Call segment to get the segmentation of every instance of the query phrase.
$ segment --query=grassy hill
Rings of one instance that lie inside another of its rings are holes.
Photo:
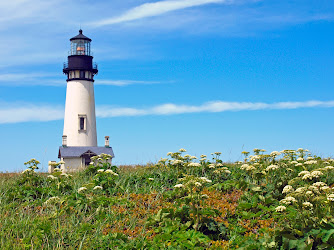
[[[27,170],[19,174],[0,174],[0,249],[157,249],[234,249],[238,248],[251,249],[331,249],[334,244],[334,160],[320,158],[303,149],[278,151],[266,154],[264,150],[254,149],[254,155],[244,151],[245,161],[226,164],[220,158],[220,152],[213,153],[210,157],[203,155],[199,159],[186,153],[183,148],[180,152],[168,152],[168,158],[161,159],[157,164],[144,166],[122,166],[118,168],[107,163],[108,155],[101,155],[93,158],[90,166],[83,171],[69,174],[56,169],[55,173],[49,174],[36,172],[39,162],[34,159],[26,163]]]

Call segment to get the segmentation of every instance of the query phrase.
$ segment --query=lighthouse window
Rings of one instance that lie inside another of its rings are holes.
[[[87,118],[86,120],[86,115],[79,115],[79,131],[84,131],[82,132],[86,131],[86,122]]]
[[[80,78],[84,79],[85,77],[85,71],[80,71]]]
[[[82,116],[80,119],[80,130],[84,130],[84,119]]]

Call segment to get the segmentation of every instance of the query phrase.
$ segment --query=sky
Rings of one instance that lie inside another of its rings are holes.
[[[80,0],[13,0],[0,2],[0,139],[1,159],[0,172],[24,170],[24,163],[34,157],[40,161],[42,170],[47,170],[48,161],[57,160],[59,147],[62,141],[63,121],[66,93],[66,76],[61,72],[70,48],[69,39],[78,34],[78,29],[83,28],[83,34],[91,38],[94,61],[98,64],[99,72],[95,79],[95,94],[97,121],[98,145],[104,146],[104,136],[108,135],[115,154],[113,162],[117,165],[154,163],[169,152],[185,148],[189,154],[197,156],[214,152],[222,152],[222,161],[236,161],[242,159],[241,151],[262,148],[270,152],[274,150],[305,148],[322,157],[334,157],[334,49],[334,2],[330,0],[167,0],[163,1],[131,0],[96,1]]]

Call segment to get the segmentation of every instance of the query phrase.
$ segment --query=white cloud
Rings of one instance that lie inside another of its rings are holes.
[[[129,80],[99,80],[94,83],[97,85],[104,85],[121,86],[125,86],[138,84],[143,85],[160,84],[165,82],[159,81],[147,81]]]
[[[21,103],[23,104],[14,104],[13,106],[9,106],[9,104],[1,105],[0,112],[0,124],[12,123],[31,122],[41,122],[58,120],[63,119],[64,113],[64,109],[60,107],[46,106],[27,104]]]
[[[316,101],[294,102],[263,103],[241,102],[234,102],[212,101],[197,106],[171,104],[164,104],[148,108],[143,108],[115,107],[103,106],[97,107],[97,117],[103,118],[118,117],[130,117],[152,115],[169,115],[193,113],[216,113],[230,111],[235,111],[270,110],[284,110],[306,108],[334,108],[334,101]],[[51,121],[63,119],[64,113],[64,108],[59,106],[52,106],[48,105],[44,106],[40,105],[24,104],[17,104],[11,105],[7,103],[0,103],[0,124],[11,123],[30,122]]]
[[[7,73],[5,74],[0,74],[0,86],[9,86],[13,87],[20,86],[56,86],[62,87],[66,86],[66,81],[64,77],[64,80],[57,79],[57,75],[50,73]]]
[[[228,0],[168,0],[166,1],[162,1],[151,3],[146,3],[139,6],[133,8],[121,15],[116,17],[105,19],[92,23],[93,26],[100,26],[109,25],[126,22],[140,19],[148,17],[158,16],[172,11],[193,7],[209,4],[216,3],[224,3]]]
[[[305,108],[326,107],[334,107],[334,101],[317,101],[295,102],[281,102],[269,104],[270,103],[262,103],[240,102],[232,102],[215,101],[211,102],[208,102],[198,106],[183,105],[171,104],[167,104],[159,105],[154,107],[143,109],[110,107],[106,106],[97,108],[97,116],[105,118],[108,117],[131,116],[158,115],[172,115],[176,114],[197,113],[213,113],[229,111],[236,111],[259,110],[277,110]]]
[[[1,74],[0,72],[0,86],[47,86],[62,87],[66,86],[66,78],[60,79],[59,76],[61,74],[43,73],[9,73]],[[130,80],[110,80],[104,79],[106,80],[99,80],[95,82],[95,85],[106,85],[117,86],[140,85],[148,85],[157,84],[170,83],[174,81],[152,81]]]

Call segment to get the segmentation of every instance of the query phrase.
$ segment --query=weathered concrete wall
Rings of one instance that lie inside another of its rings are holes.
[[[61,168],[64,171],[62,172],[66,172],[77,171],[83,169],[84,165],[83,160],[82,158],[62,158],[62,160],[66,163],[62,165]]]

